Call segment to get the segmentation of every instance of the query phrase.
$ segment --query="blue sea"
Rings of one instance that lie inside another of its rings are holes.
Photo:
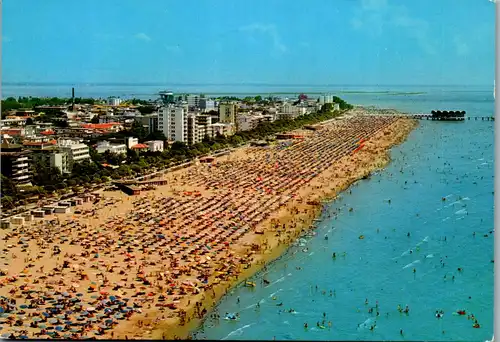
[[[494,250],[493,226],[494,204],[494,123],[489,121],[435,122],[423,120],[405,142],[391,150],[392,163],[368,180],[360,180],[333,202],[325,206],[314,237],[303,239],[251,280],[258,284],[255,289],[239,286],[224,298],[215,309],[223,318],[226,312],[240,314],[240,321],[206,319],[202,327],[194,333],[196,339],[260,340],[438,340],[485,341],[493,334]],[[491,89],[476,91],[440,89],[426,95],[410,96],[357,95],[343,96],[348,102],[400,109],[409,112],[429,112],[433,109],[465,109],[470,117],[493,115],[494,105]],[[481,325],[476,329],[468,318],[472,313]],[[409,308],[408,314],[398,312],[398,305]],[[445,312],[441,318],[436,318],[436,310]],[[466,310],[466,315],[457,315],[457,310]],[[262,282],[264,278],[272,283],[267,286]]]
[[[494,122],[471,120],[463,122],[444,122],[422,121],[403,144],[391,150],[392,163],[367,180],[360,180],[333,202],[326,205],[318,223],[315,237],[303,239],[252,279],[258,286],[254,289],[239,286],[224,297],[215,309],[223,318],[226,313],[239,313],[240,321],[213,320],[209,317],[193,335],[198,339],[265,340],[437,340],[485,341],[493,335],[493,267],[494,247],[493,232]],[[397,86],[389,87],[333,86],[316,87],[254,86],[144,86],[88,85],[76,87],[76,96],[110,96],[155,98],[155,93],[166,88],[178,93],[234,94],[239,96],[280,92],[295,96],[299,93],[333,92],[350,103],[397,109],[405,112],[428,113],[432,110],[465,110],[468,116],[494,116],[493,87],[437,87]],[[70,96],[71,85],[32,86],[28,85],[4,85],[1,96]],[[475,329],[468,317],[472,313],[477,319],[481,328]],[[398,312],[398,305],[409,308],[408,314]],[[466,316],[457,315],[456,310],[466,310]],[[436,310],[445,312],[441,318],[436,318]],[[395,94],[380,94],[381,91],[399,92]],[[267,286],[262,282],[264,278],[272,283]]]

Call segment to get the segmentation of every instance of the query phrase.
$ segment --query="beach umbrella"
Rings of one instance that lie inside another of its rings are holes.
[[[46,329],[48,327],[44,324],[40,324],[39,323],[38,328],[42,329]]]
[[[42,312],[42,315],[46,317],[50,317],[50,314],[46,312]]]
[[[57,326],[56,325],[55,330],[60,332],[64,330],[64,327],[62,326]]]
[[[84,295],[81,293],[77,293],[76,296],[81,297]],[[96,298],[97,298],[97,297],[96,296]]]
[[[51,324],[57,324],[58,320],[53,318],[47,321]]]
[[[3,338],[9,338],[10,337],[12,333],[5,333],[0,336]]]

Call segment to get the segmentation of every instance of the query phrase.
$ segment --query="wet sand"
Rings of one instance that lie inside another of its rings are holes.
[[[0,295],[5,298],[0,306],[4,307],[2,333],[11,332],[32,337],[41,332],[40,324],[45,324],[49,331],[60,330],[59,335],[69,338],[93,337],[104,338],[150,338],[157,339],[186,338],[207,311],[233,286],[262,268],[265,263],[278,257],[303,230],[309,228],[320,209],[320,201],[332,198],[355,181],[384,166],[389,161],[388,148],[404,140],[416,124],[416,120],[391,118],[356,116],[323,124],[318,131],[296,131],[304,138],[275,144],[268,148],[242,148],[209,164],[202,163],[165,175],[170,184],[130,197],[118,191],[103,192],[103,198],[97,205],[86,203],[78,208],[83,213],[54,216],[52,224],[47,220],[28,223],[21,228],[0,231],[5,269],[0,279]]]

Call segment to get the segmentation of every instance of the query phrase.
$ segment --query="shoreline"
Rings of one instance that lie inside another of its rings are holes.
[[[404,142],[412,131],[418,126],[418,121],[411,119],[399,119],[393,124],[379,132],[371,140],[376,140],[392,129],[397,132],[396,126],[402,126],[400,131],[393,135],[390,142],[377,152],[375,156],[376,162],[341,181],[339,185],[333,187],[319,195],[309,194],[307,200],[316,200],[320,203],[311,206],[298,217],[305,220],[288,234],[286,242],[282,243],[272,236],[273,231],[266,231],[259,240],[273,239],[269,248],[258,254],[251,267],[243,272],[234,280],[221,285],[215,289],[215,296],[211,295],[203,300],[203,306],[210,313],[225,294],[245,281],[265,269],[267,265],[278,259],[303,232],[313,230],[313,223],[321,212],[322,202],[330,202],[358,181],[369,175],[373,172],[385,168],[390,162],[390,149]],[[190,339],[192,333],[200,327],[206,316],[199,318],[193,318],[183,326],[176,322],[162,322],[149,332],[142,334],[143,338],[162,339]],[[284,222],[290,221],[285,213],[280,213],[284,210],[288,211],[292,208],[286,208],[275,215],[281,217]],[[342,164],[344,159],[348,159],[352,156],[346,156],[330,167],[326,172],[338,164]],[[364,153],[366,158],[369,153],[365,151],[359,152],[358,157]],[[191,310],[187,313],[192,315],[195,311]],[[267,227],[269,222],[263,222]],[[297,203],[290,203],[287,207],[292,205]]]
[[[186,339],[200,324],[206,315],[228,291],[255,274],[282,255],[293,241],[309,229],[321,211],[322,203],[333,198],[357,181],[382,168],[390,161],[389,148],[403,141],[418,124],[415,119],[364,115],[370,110],[356,108],[339,120],[316,124],[313,130],[300,129],[293,131],[299,138],[277,142],[271,147],[241,147],[209,164],[194,162],[189,168],[177,170],[163,176],[166,183],[136,196],[129,196],[119,191],[104,191],[96,201],[82,204],[77,212],[50,216],[41,221],[35,220],[9,230],[0,230],[0,235],[8,252],[1,257],[10,270],[4,270],[0,282],[0,292],[8,302],[0,301],[9,318],[15,319],[15,312],[28,315],[23,319],[34,321],[26,327],[26,335],[37,337],[45,334],[36,322],[56,322],[62,312],[70,312],[64,316],[68,323],[58,331],[78,331],[66,338],[79,338],[93,333],[98,338]],[[110,322],[98,331],[93,330],[100,316]],[[87,321],[82,328],[71,328],[73,318]],[[9,323],[13,330],[23,322],[18,320]],[[53,311],[48,306],[53,300],[60,309]],[[83,315],[78,315],[86,306],[90,310]]]

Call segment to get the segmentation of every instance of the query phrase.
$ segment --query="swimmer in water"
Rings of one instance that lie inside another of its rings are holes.
[[[335,259],[336,258],[336,254],[337,253],[333,252],[332,257],[333,258]]]
[[[304,323],[304,328],[307,329],[308,328],[308,324],[306,323]]]

